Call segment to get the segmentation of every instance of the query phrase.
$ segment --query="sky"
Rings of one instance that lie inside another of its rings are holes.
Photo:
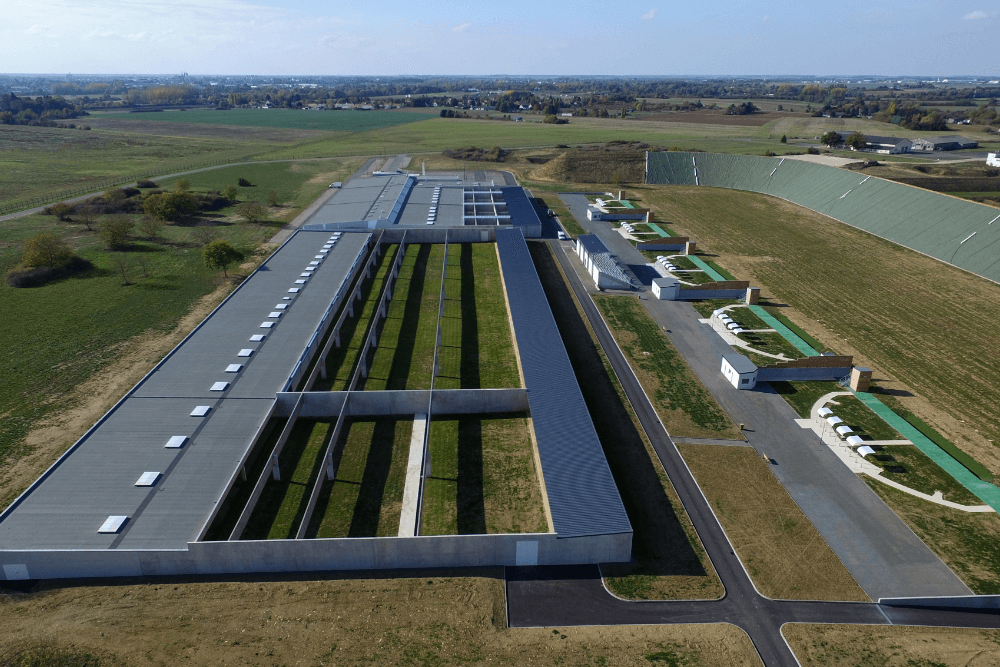
[[[488,75],[492,74],[613,75],[873,75],[942,77],[966,74],[1000,79],[1000,58],[996,49],[1000,8],[999,1],[837,0],[810,2],[799,0],[701,0],[667,3],[662,0],[575,1],[557,0],[338,0],[319,2],[301,0],[0,0],[0,71],[8,73],[233,74],[278,75]]]

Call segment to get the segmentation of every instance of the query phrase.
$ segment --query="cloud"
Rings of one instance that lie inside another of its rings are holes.
[[[965,20],[973,20],[986,18],[988,17],[987,13],[981,10],[976,10],[961,17]]]
[[[455,26],[451,28],[451,31],[457,33],[462,33],[468,30],[474,24],[467,22]]]
[[[646,21],[651,20],[656,16],[658,10],[657,8],[653,8],[648,11],[642,15],[641,14],[640,20]]]
[[[769,15],[765,15],[762,19],[762,22],[767,22],[770,20],[770,16]]]

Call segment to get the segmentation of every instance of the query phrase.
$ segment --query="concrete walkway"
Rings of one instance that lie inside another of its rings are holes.
[[[427,414],[415,414],[413,423],[402,500],[402,506],[398,533],[398,537],[413,537],[417,535],[419,530],[419,518],[418,513],[422,472],[424,464],[424,445],[427,422]]]

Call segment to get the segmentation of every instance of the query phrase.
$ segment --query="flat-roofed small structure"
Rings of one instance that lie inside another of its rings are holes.
[[[585,234],[577,237],[577,253],[581,261],[599,289],[617,289],[628,290],[632,289],[632,283],[621,267],[600,238],[593,234]]]
[[[660,300],[677,300],[680,284],[679,280],[674,278],[655,278],[652,282],[652,292],[655,297]]]
[[[755,387],[757,378],[757,367],[747,356],[733,352],[723,354],[721,371],[724,376],[736,389],[752,389]]]
[[[978,147],[978,142],[957,135],[955,136],[942,136],[916,139],[912,143],[911,150],[923,152],[960,150]]]

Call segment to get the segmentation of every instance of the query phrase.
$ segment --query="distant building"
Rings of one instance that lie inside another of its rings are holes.
[[[951,136],[947,137],[934,137],[923,139],[917,139],[913,141],[911,150],[925,152],[935,151],[956,150],[978,147],[978,142],[959,136]]]
[[[905,153],[910,150],[912,143],[910,140],[897,137],[869,135],[865,135],[866,144],[863,150],[883,154],[894,154]],[[855,133],[851,132],[837,132],[842,142]]]
[[[605,245],[595,234],[578,235],[577,242],[577,254],[599,289],[618,289],[629,290],[632,286],[631,281],[625,274],[614,257]]]
[[[986,162],[988,166],[1000,167],[1000,153],[988,153]]]

